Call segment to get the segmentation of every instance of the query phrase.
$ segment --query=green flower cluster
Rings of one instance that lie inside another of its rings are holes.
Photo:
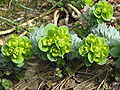
[[[83,56],[88,57],[89,62],[91,63],[95,62],[94,61],[100,65],[105,64],[107,56],[108,56],[109,52],[109,48],[108,44],[105,43],[105,39],[101,37],[98,37],[93,34],[90,34],[90,35],[86,37],[83,41],[82,45],[80,46],[79,51],[80,55]]]
[[[105,1],[100,1],[95,5],[95,9],[93,10],[93,14],[94,14],[96,18],[97,16],[97,21],[98,23],[102,23],[104,21],[110,21],[113,14],[113,6],[107,2]]]
[[[1,50],[2,50],[3,55],[10,57],[12,61],[20,67],[24,65],[24,59],[30,59],[32,55],[32,43],[30,39],[28,37],[24,36],[20,37],[16,34],[12,34],[14,35],[10,36],[6,43],[3,45]]]
[[[66,26],[62,26],[58,27],[53,24],[48,24],[45,28],[45,35],[42,37],[40,39],[38,43],[39,49],[42,51],[47,53],[47,58],[51,61],[57,61],[58,59],[58,57],[60,57],[64,58],[64,54],[70,52],[71,50],[71,43],[72,45],[71,37],[69,33],[68,28]]]
[[[83,0],[84,3],[90,5],[88,6],[92,6],[94,3],[94,1],[92,0]]]

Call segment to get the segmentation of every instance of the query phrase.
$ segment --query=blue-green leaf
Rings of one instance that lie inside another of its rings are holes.
[[[120,47],[114,47],[110,50],[110,54],[114,57],[119,57],[120,55]]]

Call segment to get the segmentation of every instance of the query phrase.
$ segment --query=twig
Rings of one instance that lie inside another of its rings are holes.
[[[51,8],[46,12],[41,15],[30,20],[20,25],[17,26],[28,26],[26,25],[30,26],[31,23],[31,27],[33,25],[32,22],[37,19],[40,18],[39,20],[44,17],[44,16],[53,12],[55,10],[51,10],[53,9],[63,0],[61,0],[58,2]],[[2,35],[10,33],[16,30],[16,27],[13,28],[8,30],[2,31],[0,31],[0,35]]]
[[[70,78],[69,76],[63,83],[60,88],[60,90],[62,90],[62,88],[65,84]]]
[[[9,8],[10,8],[12,1],[13,0],[10,0],[8,7]]]
[[[76,18],[80,18],[80,16],[76,15],[75,14],[74,10],[72,13],[72,17],[78,19]]]
[[[75,68],[76,73],[80,68],[84,66],[83,62],[82,64],[78,65],[76,69]]]
[[[75,77],[71,77],[78,83],[82,82]]]
[[[71,8],[79,15],[81,14],[79,10],[72,5],[71,4],[67,4],[67,6]]]
[[[100,73],[89,79],[83,82],[72,87],[70,87],[68,88],[72,88],[83,85],[85,83],[95,78],[101,74],[107,70],[105,70]]]
[[[61,83],[60,83],[53,88],[52,90],[58,90],[60,88],[60,90],[61,90],[63,86],[70,78],[70,77],[67,78],[62,80]],[[62,87],[60,87],[60,86],[61,86]]]
[[[88,89],[89,90],[95,90],[95,89],[97,86],[93,87]]]
[[[19,1],[15,0],[14,1],[14,3],[19,6],[27,10],[33,11],[33,9],[27,7],[17,2]]]
[[[71,4],[67,4],[67,6],[73,10],[74,10],[72,13],[73,18],[78,18],[80,15],[81,14],[79,10],[72,5]],[[75,15],[76,12],[77,15]]]
[[[24,31],[23,33],[18,36],[22,37],[20,36],[25,36],[27,33],[27,31]]]
[[[22,85],[24,81],[21,81],[13,87],[11,88],[12,90],[16,90]]]
[[[57,27],[57,24],[59,16],[59,11],[61,10],[56,10],[54,13],[54,23]]]
[[[6,8],[1,8],[0,6],[0,10],[6,11],[10,10]]]
[[[28,26],[32,26],[33,25],[32,22],[37,19],[43,16],[44,14],[45,16],[44,12],[41,16],[40,14],[39,16],[32,19],[22,24],[18,25],[19,26],[23,26],[21,27]],[[16,27],[14,27],[14,28],[3,31],[0,31],[0,35],[2,35],[10,33],[16,30]],[[47,13],[46,15],[51,13],[55,10],[52,10],[48,12]]]
[[[97,89],[98,90],[99,90],[102,85],[105,81],[105,78],[100,84]]]
[[[17,23],[9,19],[5,18],[1,16],[0,15],[0,20],[2,20],[12,24],[17,25]]]
[[[48,12],[55,8],[58,4],[62,2],[62,0],[61,0],[58,2],[51,8],[46,12],[45,12],[41,18],[40,17],[39,22],[47,13]]]
[[[40,84],[37,90],[40,90],[40,88],[44,82],[44,79]]]
[[[52,90],[57,90],[60,86],[65,80],[64,78],[61,82],[62,83],[60,83],[53,88]]]
[[[86,74],[92,76],[94,76],[94,74],[86,72],[77,72],[79,75],[79,73],[82,74]]]
[[[64,10],[66,14],[65,22],[67,26],[68,25],[69,19],[69,13],[65,8]]]
[[[101,89],[100,88],[107,78],[109,70],[106,74],[105,78],[104,79],[100,84],[97,89],[97,90]]]

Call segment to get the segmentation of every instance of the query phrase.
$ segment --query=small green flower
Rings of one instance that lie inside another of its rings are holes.
[[[87,44],[83,45],[79,48],[79,51],[80,55],[84,56],[89,52],[90,48],[91,47]]]
[[[45,36],[43,37],[39,40],[38,45],[41,51],[46,52],[50,49],[49,48],[54,42],[52,38],[53,37]]]
[[[100,48],[99,49],[99,45],[93,45],[90,47],[90,51],[93,52],[99,52]]]
[[[56,46],[52,46],[50,52],[53,57],[56,57],[60,55],[60,51]]]
[[[85,40],[86,44],[90,44],[89,45],[97,43],[96,42],[96,36],[92,34],[88,36],[88,38],[87,36]]]

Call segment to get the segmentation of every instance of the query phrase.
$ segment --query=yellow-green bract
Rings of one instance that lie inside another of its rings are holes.
[[[107,2],[105,1],[99,1],[95,6],[95,10],[94,8],[93,13],[97,19],[98,24],[99,23],[102,23],[104,21],[110,21],[113,14],[113,6]]]
[[[64,54],[67,53],[69,53],[71,50],[71,43],[72,45],[71,36],[69,33],[68,27],[64,26],[62,26],[58,27],[53,24],[48,24],[45,28],[45,32],[44,30],[45,35],[39,39],[38,46],[41,51],[46,52],[47,56],[47,58],[51,61],[57,61],[59,57],[62,58],[64,58]]]
[[[26,59],[30,59],[32,55],[32,43],[30,39],[28,37],[24,36],[19,37],[17,34],[13,34],[13,36],[12,34],[4,45],[3,44],[1,51],[2,49],[2,54],[11,58],[12,61],[16,64],[17,64],[18,67],[20,67],[24,65],[24,60]]]
[[[105,39],[102,37],[98,37],[93,34],[88,35],[85,39],[84,39],[82,44],[79,49],[79,52],[81,56],[88,57],[89,62],[91,63],[95,62],[99,64],[100,65],[105,64],[107,56],[108,56],[109,52],[109,47],[107,43],[106,45]]]
[[[91,7],[94,3],[94,1],[92,0],[83,0],[84,3],[90,5]]]

